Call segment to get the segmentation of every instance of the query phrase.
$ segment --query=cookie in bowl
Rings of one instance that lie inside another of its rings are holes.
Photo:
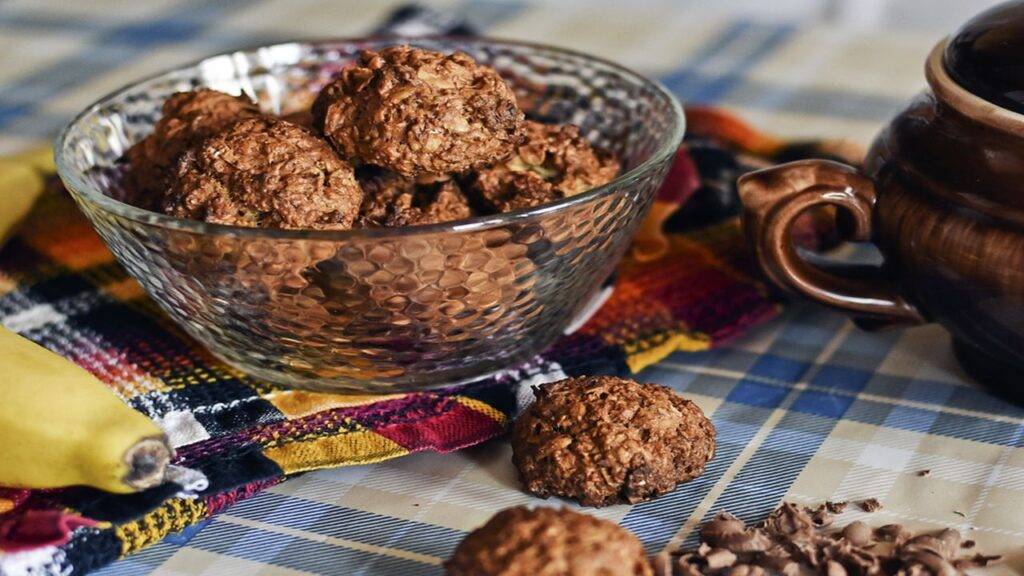
[[[553,125],[527,120],[524,140],[509,159],[475,171],[469,178],[471,188],[491,212],[502,212],[540,205],[571,196],[610,182],[620,171],[620,162],[614,155],[594,147],[580,135],[578,127],[571,125]]]
[[[158,208],[164,189],[172,182],[178,161],[184,152],[204,139],[221,131],[239,120],[260,115],[260,109],[246,96],[235,96],[207,88],[201,88],[193,91],[178,92],[170,96],[162,105],[161,116],[154,127],[153,132],[130,148],[126,154],[133,191],[132,202],[146,208]]]
[[[185,152],[178,164],[176,177],[163,204],[165,212],[174,216],[236,226],[302,229],[348,229],[355,222],[363,195],[351,165],[335,155],[328,144],[306,129],[283,120],[269,117],[254,117],[239,121]]]
[[[177,217],[238,226],[301,229],[346,229],[352,227],[397,227],[439,223],[539,206],[606,184],[619,174],[621,162],[614,154],[590,144],[572,124],[547,124],[525,119],[512,90],[497,71],[458,51],[451,54],[395,45],[378,51],[363,51],[355,64],[344,68],[309,101],[315,87],[302,90],[281,107],[282,117],[263,113],[250,99],[205,88],[174,94],[167,99],[154,132],[126,152],[130,197],[141,207],[160,210]],[[358,184],[352,180],[353,167],[359,170]]]
[[[345,157],[356,158],[412,178],[422,174],[437,175],[462,172],[505,159],[522,139],[523,112],[518,107],[513,91],[493,68],[481,65],[463,52],[448,54],[405,46],[395,46],[378,51],[363,51],[357,64],[343,71],[337,79],[322,90],[312,109],[316,124]]]
[[[468,199],[458,184],[452,178],[444,178],[434,181],[420,182],[393,172],[373,167],[363,167],[357,175],[363,191],[363,199],[359,214],[358,225],[363,227],[386,226],[390,227],[440,223],[468,218],[474,215]]]

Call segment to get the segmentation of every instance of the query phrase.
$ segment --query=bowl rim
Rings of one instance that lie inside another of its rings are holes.
[[[469,232],[482,231],[560,211],[611,195],[644,176],[676,152],[682,142],[686,127],[685,113],[678,99],[660,82],[610,60],[572,49],[540,43],[491,37],[440,34],[419,36],[399,35],[376,35],[291,41],[245,48],[211,55],[146,76],[105,94],[79,112],[63,127],[54,140],[54,158],[57,174],[72,195],[80,202],[85,202],[105,212],[146,225],[206,235],[301,240],[344,240],[354,238],[399,237],[434,234],[441,232]],[[65,143],[72,130],[87,116],[109,101],[149,81],[199,66],[206,61],[245,52],[281,49],[288,46],[313,46],[385,42],[412,43],[432,40],[465,42],[486,45],[507,45],[544,50],[578,57],[607,66],[651,88],[667,101],[673,119],[659,146],[645,161],[609,182],[585,192],[535,207],[529,207],[492,215],[477,216],[448,222],[398,227],[380,227],[333,230],[262,228],[213,223],[176,217],[131,205],[107,195],[81,178],[79,171],[70,167],[64,160]]]

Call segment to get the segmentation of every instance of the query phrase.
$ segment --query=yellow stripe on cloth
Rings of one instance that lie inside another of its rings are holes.
[[[393,441],[370,430],[357,430],[336,435],[286,443],[282,445],[265,448],[264,454],[280,466],[285,473],[289,474],[316,469],[344,465],[370,464],[405,455],[409,452]]]
[[[16,226],[28,213],[45,188],[45,175],[54,171],[51,148],[47,147],[0,159],[0,247],[4,243]]]
[[[1,271],[0,272],[0,296],[6,295],[18,287],[17,281]]]
[[[124,279],[100,286],[101,292],[121,302],[127,302],[144,296],[145,292],[141,285],[132,278],[126,278]]]
[[[290,419],[298,418],[332,409],[364,405],[396,398],[401,398],[404,394],[395,394],[375,396],[371,395],[352,395],[308,392],[296,390],[279,390],[265,396],[277,409]]]
[[[454,396],[454,400],[467,407],[483,414],[494,420],[499,426],[505,426],[507,422],[507,416],[502,412],[498,410],[486,403],[470,397],[462,396]]]
[[[206,517],[208,511],[204,501],[196,499],[171,499],[136,521],[118,526],[115,531],[122,545],[121,554],[123,556],[160,541],[169,534],[178,532]]]
[[[646,217],[642,222],[633,240],[630,250],[630,255],[639,262],[648,262],[656,260],[664,256],[668,251],[670,247],[669,241],[663,230],[664,224],[670,217],[678,211],[679,207],[677,203],[664,202],[655,200]]]
[[[654,341],[645,341],[626,350],[627,354],[626,362],[629,368],[634,374],[662,360],[674,352],[694,352],[708,350],[711,344],[710,338],[705,335],[686,332],[677,332],[675,333],[661,336]]]

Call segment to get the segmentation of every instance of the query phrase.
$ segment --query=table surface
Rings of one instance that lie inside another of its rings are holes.
[[[916,527],[954,526],[976,540],[982,550],[1007,554],[1008,560],[989,573],[1024,573],[1024,410],[998,400],[969,381],[952,359],[948,336],[935,326],[877,334],[861,333],[839,315],[803,304],[724,349],[698,354],[677,354],[640,374],[638,379],[672,386],[704,407],[719,429],[719,452],[704,476],[653,502],[589,511],[633,529],[651,552],[693,541],[695,526],[722,509],[755,520],[784,499],[804,503],[877,497],[886,508],[869,516],[853,508],[840,521],[899,522]],[[489,34],[562,44],[615,59],[661,79],[683,100],[728,106],[763,128],[788,137],[844,137],[863,144],[923,83],[922,62],[931,45],[948,30],[919,27],[860,28],[774,18],[736,17],[714,2],[544,3],[541,7],[505,0],[486,2],[442,2],[437,5],[464,15]],[[450,455],[420,454],[380,464],[312,473],[287,481],[197,527],[105,569],[100,574],[441,574],[440,565],[466,533],[503,507],[540,502],[520,491],[505,440]],[[395,3],[373,2],[211,0],[173,3],[117,2],[0,4],[0,154],[45,142],[77,110],[106,92],[139,77],[215,52],[297,38],[353,35],[373,28]]]

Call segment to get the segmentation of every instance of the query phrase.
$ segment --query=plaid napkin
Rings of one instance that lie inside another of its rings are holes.
[[[779,309],[756,278],[738,228],[735,176],[781,159],[834,156],[825,145],[785,144],[760,134],[719,109],[690,108],[690,133],[628,257],[622,262],[613,292],[587,323],[529,363],[482,382],[448,390],[389,396],[335,395],[276,388],[251,379],[222,364],[173,326],[122,270],[52,175],[36,155],[24,159],[37,170],[36,181],[44,188],[30,213],[0,252],[0,323],[87,368],[129,404],[160,423],[177,449],[176,464],[205,472],[211,485],[196,498],[182,497],[173,483],[134,495],[112,495],[85,488],[52,491],[0,490],[0,573],[84,573],[152,544],[294,474],[319,468],[375,462],[425,450],[446,452],[477,444],[501,434],[530,385],[568,375],[636,372],[674,352],[712,348],[773,316]],[[806,246],[818,247],[831,236],[824,217],[806,218],[799,234]],[[3,189],[4,183],[26,184],[0,171],[0,197],[27,191]]]

